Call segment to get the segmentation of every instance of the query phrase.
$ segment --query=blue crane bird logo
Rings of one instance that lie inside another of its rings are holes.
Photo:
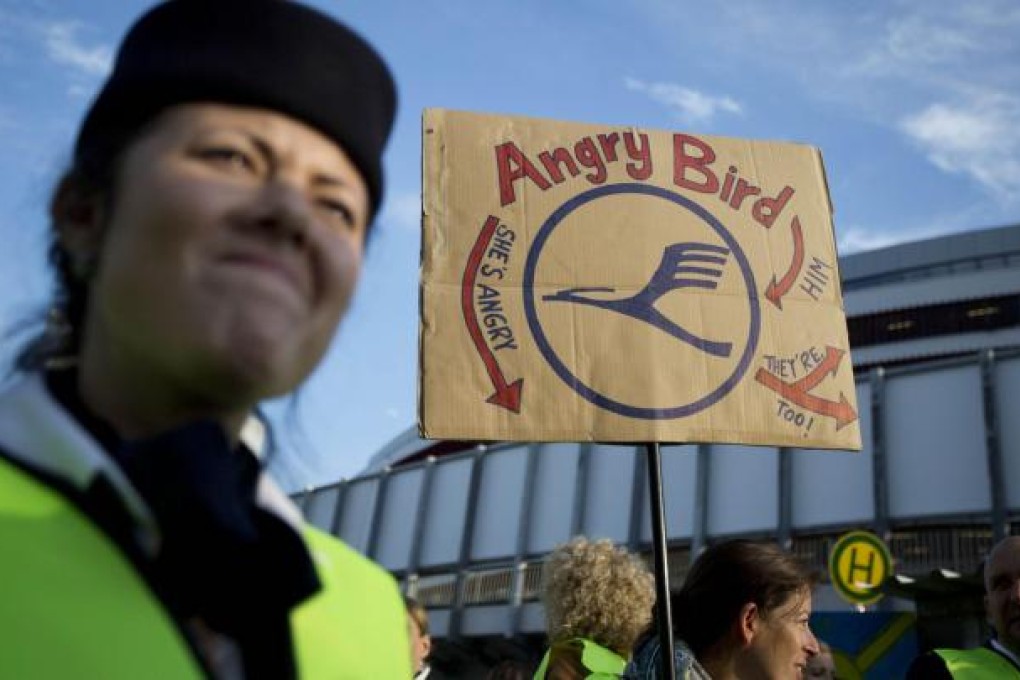
[[[718,357],[730,357],[733,343],[705,339],[687,330],[666,316],[654,306],[659,299],[673,290],[687,288],[715,289],[730,249],[712,244],[684,242],[670,245],[665,248],[659,265],[648,284],[634,296],[617,299],[586,297],[582,293],[612,293],[617,289],[610,287],[581,287],[562,290],[554,294],[543,296],[544,301],[562,301],[593,306],[617,312],[645,322],[710,355]]]
[[[681,195],[659,187],[633,183],[625,183],[594,188],[571,198],[554,212],[540,228],[530,248],[525,266],[523,286],[525,312],[531,332],[545,360],[568,386],[593,404],[621,415],[644,419],[671,419],[688,416],[710,407],[731,391],[744,376],[754,355],[760,332],[760,308],[753,273],[744,252],[732,234],[702,206]],[[566,303],[597,308],[647,324],[700,353],[718,359],[731,359],[736,355],[734,368],[723,381],[687,403],[661,407],[650,407],[626,403],[594,389],[571,370],[555,350],[540,320],[537,301],[557,306]],[[632,194],[664,199],[692,214],[711,229],[723,244],[686,240],[669,244],[663,248],[658,266],[646,284],[633,295],[622,295],[615,286],[586,286],[562,288],[536,299],[535,275],[541,256],[551,234],[577,209],[604,196]],[[749,317],[746,333],[738,344],[728,338],[703,337],[664,313],[658,304],[664,297],[677,291],[698,292],[716,291],[724,271],[735,262],[746,294]]]

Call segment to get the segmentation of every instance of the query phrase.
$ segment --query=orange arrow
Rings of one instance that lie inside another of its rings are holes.
[[[797,389],[794,385],[787,383],[763,368],[759,368],[755,376],[755,380],[791,402],[805,409],[820,415],[835,418],[837,431],[857,419],[857,415],[841,391],[838,402],[822,398]]]
[[[820,383],[825,377],[827,373],[835,376],[845,351],[827,345],[825,357],[810,373],[799,380],[791,384],[792,387],[804,392],[808,392]]]
[[[774,275],[765,292],[766,298],[774,304],[777,308],[782,309],[782,298],[789,292],[796,280],[802,267],[804,259],[804,248],[802,231],[798,216],[794,216],[790,226],[793,235],[794,247],[793,259],[790,266],[778,283]]]

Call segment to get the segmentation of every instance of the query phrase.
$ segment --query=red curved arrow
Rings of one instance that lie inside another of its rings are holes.
[[[461,296],[462,310],[466,325],[473,342],[484,364],[495,391],[486,401],[491,404],[503,407],[515,413],[519,413],[520,409],[523,378],[508,384],[495,356],[486,342],[478,321],[474,305],[473,295],[478,271],[483,256],[499,223],[498,218],[489,215],[484,223],[478,238],[471,251],[463,274]]]
[[[794,404],[820,415],[832,417],[836,420],[836,429],[838,430],[857,419],[857,415],[842,392],[840,393],[839,402],[828,400],[797,389],[794,385],[787,383],[763,368],[759,368],[755,376],[757,381]]]
[[[782,309],[782,297],[786,295],[793,286],[802,267],[804,259],[804,248],[802,231],[798,216],[794,216],[790,226],[793,234],[794,248],[793,259],[790,266],[778,283],[774,275],[764,294],[777,308]]]
[[[804,392],[808,392],[820,383],[828,373],[834,376],[838,370],[841,360],[846,351],[827,345],[825,358],[808,374],[799,380],[791,384],[792,387]]]

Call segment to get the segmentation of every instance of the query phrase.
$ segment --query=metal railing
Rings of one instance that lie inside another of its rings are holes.
[[[885,538],[894,562],[894,571],[899,574],[914,576],[929,574],[937,570],[949,570],[964,574],[974,574],[981,566],[985,557],[994,543],[993,531],[989,523],[930,526],[895,527]],[[845,530],[836,532],[794,537],[790,550],[817,572],[823,582],[828,582],[828,557],[834,544]]]
[[[459,574],[461,591],[460,606],[471,606],[533,602],[538,601],[541,597],[544,561],[538,560],[519,563],[507,563],[465,570],[423,575],[411,574],[404,580],[404,590],[428,608],[448,608],[457,606],[456,594]],[[669,555],[669,568],[671,583],[674,590],[681,585],[689,568],[690,552],[687,547],[671,549]],[[650,552],[640,555],[650,565],[652,557]]]
[[[828,557],[832,547],[838,538],[839,534],[826,534],[794,537],[789,550],[804,562],[810,569],[816,573],[821,581],[828,581]]]
[[[462,583],[463,592],[461,602],[465,606],[492,604],[506,604],[513,600],[515,581],[516,567],[512,565],[506,567],[469,571],[465,573]]]
[[[522,581],[522,587],[521,600],[525,602],[532,601],[537,601],[541,595],[544,562],[529,562],[524,565],[524,571]]]
[[[908,574],[924,574],[940,568],[947,569],[963,574],[973,574],[980,568],[994,541],[992,529],[987,525],[974,525],[970,526],[928,527],[893,531],[887,542],[896,561],[896,572]]]
[[[420,576],[414,575],[408,578],[405,585],[405,590],[407,594],[415,598],[426,608],[448,608],[454,606],[456,591],[457,573],[442,573],[438,574]]]

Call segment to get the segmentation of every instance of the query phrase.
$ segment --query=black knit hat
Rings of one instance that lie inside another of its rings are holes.
[[[216,102],[276,110],[312,126],[342,146],[361,173],[368,187],[373,215],[382,198],[381,155],[393,124],[396,102],[394,81],[381,57],[365,40],[329,16],[289,0],[169,0],[153,8],[134,24],[120,46],[113,72],[89,110],[80,130],[74,150],[77,162],[100,149],[110,150],[168,106],[186,102]]]

